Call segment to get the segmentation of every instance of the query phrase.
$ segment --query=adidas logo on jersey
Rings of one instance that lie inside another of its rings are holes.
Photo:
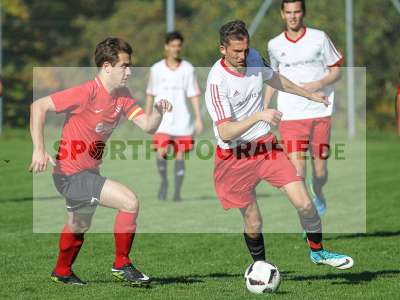
[[[238,96],[239,94],[240,96],[240,92],[236,90],[235,91],[235,92],[233,96],[234,97]]]
[[[281,53],[281,57],[283,57],[287,55],[285,54],[287,53],[283,52]]]

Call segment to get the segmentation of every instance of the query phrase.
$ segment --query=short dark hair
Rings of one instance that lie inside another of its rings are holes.
[[[306,7],[305,0],[282,0],[281,5],[281,10],[283,10],[286,3],[290,3],[301,2],[301,6],[304,14],[306,13]]]
[[[130,57],[132,53],[132,47],[125,41],[119,38],[108,37],[97,45],[95,51],[95,63],[97,67],[101,67],[105,61],[109,61],[113,67],[117,63],[119,59],[118,54],[122,52],[127,53]]]
[[[248,39],[249,41],[249,34],[246,28],[246,24],[242,21],[240,20],[236,20],[227,23],[222,26],[219,31],[220,35],[220,44],[223,45],[228,45],[230,40],[239,40]]]
[[[167,44],[172,41],[175,40],[180,40],[183,44],[184,40],[184,39],[182,35],[179,31],[171,31],[173,32],[168,32],[165,37],[165,44]]]

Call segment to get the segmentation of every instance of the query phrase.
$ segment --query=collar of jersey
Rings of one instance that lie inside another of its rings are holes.
[[[110,100],[112,100],[116,97],[113,98],[110,94],[105,88],[100,78],[98,77],[100,76],[96,76],[95,79],[96,84],[98,85],[101,90],[105,93]]]
[[[243,77],[246,75],[235,71],[231,69],[225,64],[224,59],[225,58],[221,58],[220,62],[222,67],[229,73],[235,76],[239,77]]]
[[[287,40],[288,40],[293,43],[296,43],[297,42],[305,36],[306,32],[306,28],[307,29],[304,25],[303,29],[304,27],[304,30],[302,34],[298,37],[295,39],[291,39],[288,35],[286,30],[284,33],[284,34]]]
[[[182,59],[179,63],[178,66],[174,69],[169,66],[167,62],[167,59],[164,59],[165,66],[171,71],[173,71],[173,72],[178,70],[182,64]]]

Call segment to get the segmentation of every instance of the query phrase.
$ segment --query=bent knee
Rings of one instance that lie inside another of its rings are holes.
[[[68,225],[70,230],[74,233],[83,233],[87,232],[90,228],[91,223],[89,222],[69,222]]]
[[[125,200],[123,205],[122,210],[126,211],[127,212],[138,212],[139,210],[139,203],[138,199],[134,196],[132,197],[130,197]]]
[[[257,232],[255,233],[261,232],[263,224],[262,219],[263,218],[257,217],[256,218],[252,218],[246,219],[246,227],[253,232]]]
[[[312,204],[311,200],[308,199],[308,201],[305,201],[298,206],[297,209],[298,213],[302,216],[308,217],[312,217],[315,213],[315,209],[313,204]]]
[[[314,176],[314,178],[322,180],[326,178],[328,174],[327,175],[327,171],[326,168],[315,168],[313,176]]]

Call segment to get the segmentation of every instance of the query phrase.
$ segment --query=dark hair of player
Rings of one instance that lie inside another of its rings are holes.
[[[219,31],[220,35],[220,44],[223,45],[229,45],[230,40],[242,40],[246,39],[249,40],[249,35],[244,22],[240,20],[236,20],[227,23],[222,26]]]
[[[305,16],[306,11],[306,7],[305,0],[282,0],[281,5],[281,10],[285,9],[284,8],[284,4],[286,3],[290,3],[301,2],[301,3],[302,10]]]
[[[182,35],[179,31],[174,31],[172,32],[168,32],[165,37],[165,44],[167,44],[172,41],[175,40],[180,40],[183,44],[184,39]]]
[[[132,53],[132,47],[125,41],[119,38],[108,37],[97,45],[95,51],[95,62],[96,66],[100,68],[106,61],[110,62],[113,67],[119,60],[118,55],[121,52],[129,54],[130,57]]]

